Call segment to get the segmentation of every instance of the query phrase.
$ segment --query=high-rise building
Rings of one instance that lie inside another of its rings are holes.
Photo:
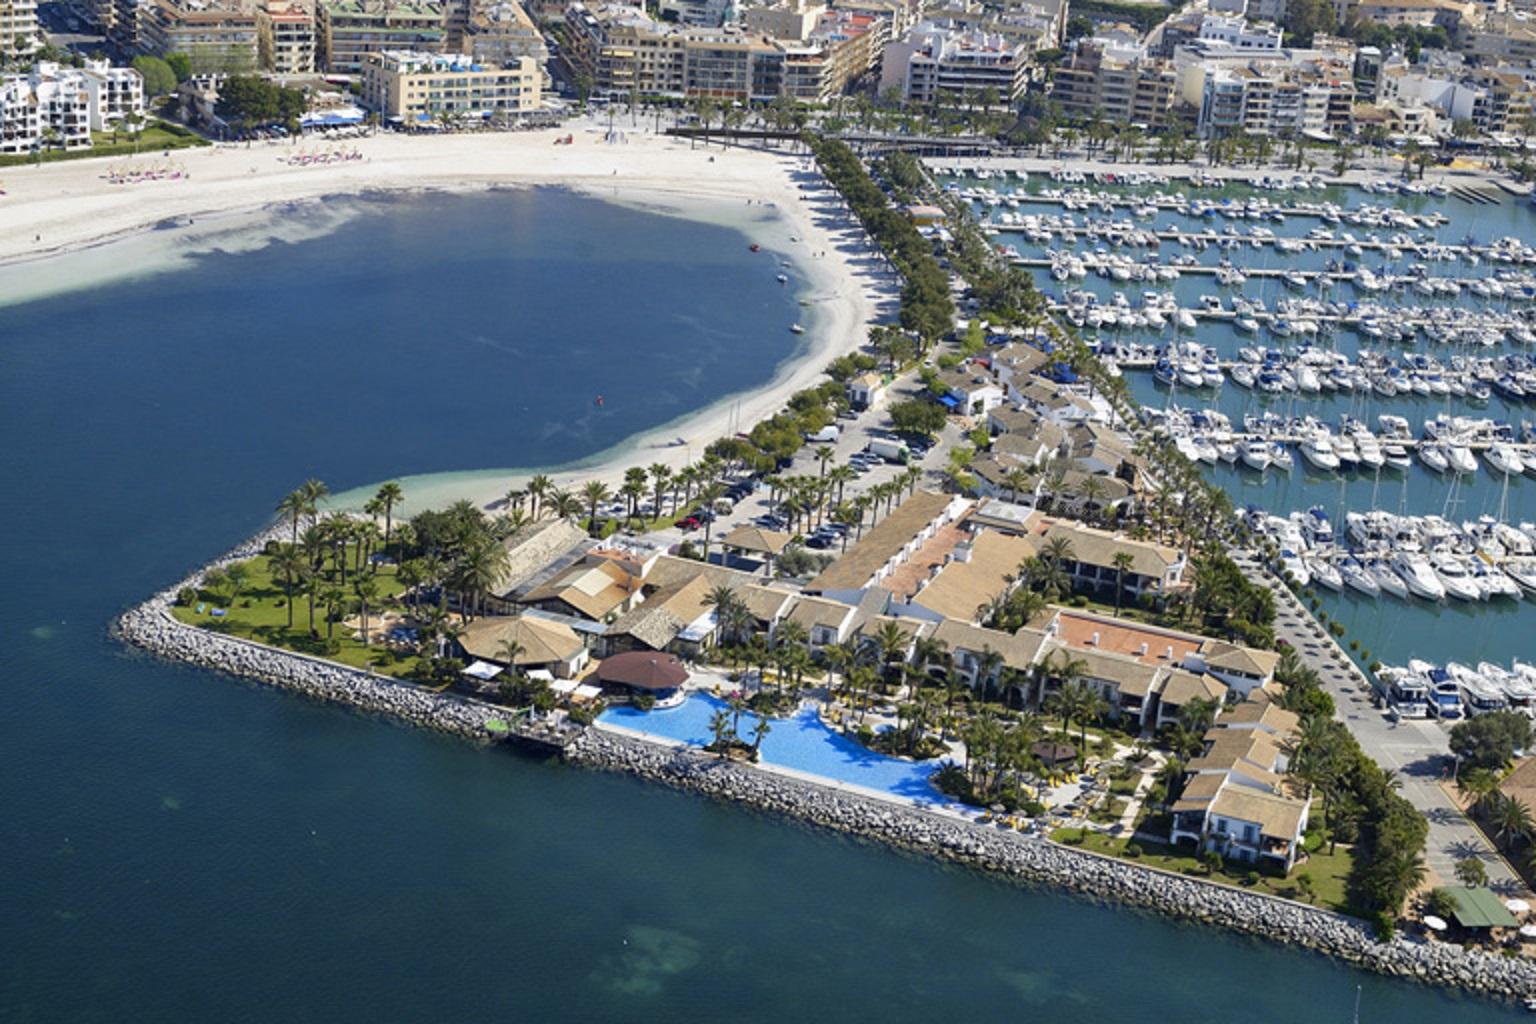
[[[37,51],[42,46],[42,35],[37,16],[36,0],[0,0],[0,63],[24,59]]]
[[[393,50],[434,53],[443,50],[447,26],[444,5],[427,2],[379,2],[375,0],[322,0],[317,9],[318,49],[324,69],[334,73],[361,74],[366,55]]]

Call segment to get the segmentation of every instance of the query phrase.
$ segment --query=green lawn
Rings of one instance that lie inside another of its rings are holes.
[[[92,133],[92,148],[84,150],[45,150],[36,157],[26,154],[0,157],[0,166],[19,166],[39,161],[44,162],[139,154],[146,156],[157,155],[167,150],[204,146],[211,144],[207,140],[179,126],[168,126],[161,122],[152,122],[141,132],[137,145],[131,135],[125,131],[119,132],[115,143],[112,132]]]
[[[310,635],[307,599],[296,595],[292,630],[288,626],[288,612],[282,582],[272,580],[266,556],[259,556],[247,562],[251,576],[231,602],[224,617],[211,616],[212,609],[225,607],[229,592],[215,594],[203,589],[191,606],[177,605],[172,611],[178,620],[195,626],[327,658],[356,667],[367,668],[395,676],[407,676],[420,659],[414,655],[401,655],[377,645],[364,646],[338,621],[332,632],[341,649],[332,655],[325,651],[326,629],[323,610],[317,606],[315,617],[316,636]],[[392,573],[378,572],[378,610],[370,605],[370,619],[382,608],[399,608],[395,599],[403,588]],[[355,595],[351,606],[343,619],[356,613]],[[196,611],[198,604],[206,605],[203,614]]]
[[[1326,846],[1313,853],[1284,879],[1261,873],[1256,884],[1247,885],[1249,869],[1240,865],[1226,865],[1212,876],[1207,876],[1205,867],[1194,857],[1185,852],[1166,845],[1140,840],[1136,841],[1143,851],[1140,857],[1127,857],[1126,852],[1130,839],[1074,827],[1057,830],[1051,837],[1055,841],[1171,872],[1198,877],[1210,877],[1213,881],[1297,900],[1352,915],[1346,896],[1346,882],[1352,863],[1350,848],[1341,845],[1333,855],[1327,853]],[[1313,894],[1310,902],[1302,896],[1297,879],[1303,872],[1311,877]]]

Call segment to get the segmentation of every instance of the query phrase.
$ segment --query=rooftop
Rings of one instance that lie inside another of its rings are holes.
[[[857,590],[868,587],[876,573],[913,540],[917,534],[941,516],[954,499],[947,495],[926,491],[916,491],[899,505],[831,565],[808,583],[806,591]]]
[[[1200,649],[1202,638],[1186,635],[1120,618],[1062,609],[1055,618],[1057,640],[1073,648],[1108,651],[1136,658],[1148,664],[1182,666],[1187,655]]]

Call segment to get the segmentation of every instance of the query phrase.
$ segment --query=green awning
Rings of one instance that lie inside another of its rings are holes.
[[[1451,886],[1446,889],[1456,903],[1453,915],[1458,924],[1465,928],[1517,927],[1518,922],[1495,893],[1485,887],[1471,888],[1463,886]]]

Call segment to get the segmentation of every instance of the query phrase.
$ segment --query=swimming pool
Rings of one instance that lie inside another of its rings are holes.
[[[770,718],[771,731],[764,737],[759,751],[761,763],[784,767],[923,803],[940,804],[949,802],[926,781],[937,768],[937,762],[911,762],[875,753],[829,729],[818,717],[814,709],[805,708],[790,719]],[[703,748],[711,741],[710,719],[717,710],[728,707],[725,701],[696,692],[677,707],[643,712],[628,706],[613,707],[602,714],[598,721]],[[758,716],[744,711],[738,726],[741,739],[751,742]]]

